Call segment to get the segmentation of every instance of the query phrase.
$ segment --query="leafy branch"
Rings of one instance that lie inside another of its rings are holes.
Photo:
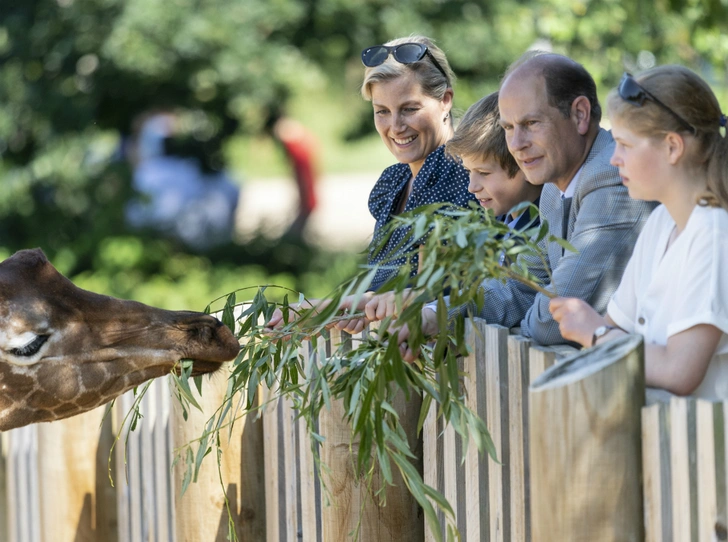
[[[376,269],[364,269],[358,276],[334,290],[325,303],[311,303],[299,294],[296,304],[291,304],[287,293],[281,303],[270,302],[265,294],[269,287],[259,287],[252,301],[238,306],[236,292],[227,296],[222,313],[223,323],[236,330],[243,346],[230,371],[226,395],[216,413],[209,419],[203,436],[183,450],[188,472],[182,489],[195,478],[203,459],[209,454],[222,429],[230,431],[238,416],[259,409],[254,391],[261,385],[271,390],[272,399],[287,397],[305,422],[316,464],[323,470],[319,449],[326,436],[319,434],[318,421],[323,409],[330,410],[334,401],[342,402],[344,418],[351,428],[351,443],[358,443],[355,472],[364,486],[370,488],[377,469],[386,483],[378,493],[380,499],[386,498],[386,486],[394,484],[393,467],[398,470],[405,484],[424,511],[428,525],[437,540],[441,540],[437,509],[445,512],[448,540],[459,538],[452,508],[443,495],[425,483],[412,462],[415,458],[394,402],[401,393],[407,401],[417,395],[422,401],[417,428],[418,435],[433,404],[437,414],[463,438],[466,447],[471,438],[480,451],[497,460],[493,443],[484,422],[467,406],[458,357],[467,351],[463,318],[448,322],[448,309],[460,309],[466,314],[483,304],[482,280],[515,280],[549,296],[553,296],[533,272],[534,266],[548,269],[542,249],[543,243],[555,241],[572,250],[563,240],[550,237],[545,222],[516,232],[480,208],[460,209],[434,204],[394,218],[390,228],[406,228],[408,235],[400,248],[409,262],[381,289],[394,292],[399,311],[396,319],[389,318],[352,340],[332,341],[328,355],[310,345],[331,338],[330,328],[335,322],[353,317],[338,310],[344,299],[353,299],[352,307],[362,298]],[[408,325],[410,348],[421,351],[419,359],[410,365],[402,361],[396,335],[401,325]],[[422,333],[422,307],[436,299],[439,332],[432,338]],[[179,397],[188,408],[196,406],[188,382],[189,372],[184,366],[180,376],[173,376]],[[265,326],[278,308],[284,319],[279,329],[271,330]],[[538,209],[525,203],[516,209],[537,218]],[[418,273],[411,275],[416,255],[420,258]]]

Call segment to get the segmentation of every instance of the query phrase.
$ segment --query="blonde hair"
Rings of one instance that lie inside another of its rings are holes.
[[[494,92],[470,106],[457,127],[453,136],[446,144],[446,153],[456,159],[460,159],[464,156],[486,158],[493,157],[507,174],[509,178],[513,178],[519,171],[519,167],[508,149],[503,128],[499,124],[500,119],[498,105],[498,92]]]
[[[720,133],[722,114],[717,98],[707,83],[691,70],[679,65],[665,65],[648,70],[634,78],[640,85],[697,130],[692,141],[686,147],[687,165],[705,173],[708,179],[707,191],[699,196],[700,204],[728,209],[728,140]],[[629,103],[620,97],[618,90],[614,89],[608,95],[608,106],[610,117],[622,120],[633,131],[646,137],[660,138],[667,132],[686,132],[685,127],[675,116],[648,98],[639,106]]]
[[[437,68],[430,58],[426,55],[419,61],[409,64],[402,64],[398,62],[390,54],[383,63],[378,66],[366,68],[360,94],[368,101],[371,101],[371,85],[375,83],[395,79],[409,72],[415,73],[424,93],[429,96],[439,101],[443,99],[447,90],[452,88],[455,80],[455,76],[443,51],[429,38],[417,35],[412,35],[404,38],[399,38],[389,41],[385,45],[394,46],[406,43],[417,43],[425,45],[430,53],[436,60],[445,72],[445,75]]]

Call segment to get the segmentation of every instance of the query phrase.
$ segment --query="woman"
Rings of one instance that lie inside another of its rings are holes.
[[[381,139],[399,163],[384,170],[370,194],[369,209],[376,222],[368,256],[368,265],[380,265],[369,286],[370,293],[360,300],[355,310],[362,310],[370,295],[398,273],[399,267],[407,263],[401,244],[408,234],[406,229],[397,229],[384,241],[385,228],[395,215],[432,203],[447,202],[463,207],[475,197],[468,192],[469,174],[460,163],[445,156],[445,144],[453,135],[452,115],[454,75],[443,52],[428,37],[410,36],[367,48],[362,53],[362,61],[366,67],[360,94],[372,103],[375,125]],[[340,322],[337,327],[353,332],[361,331],[365,321]],[[309,300],[301,308],[315,306],[321,311],[329,304],[329,300]],[[279,327],[283,321],[281,311],[277,309],[267,326]],[[348,311],[353,300],[351,296],[342,300],[340,307]],[[412,269],[417,269],[417,256],[413,256]]]
[[[397,247],[407,234],[406,230],[395,230],[379,251],[385,226],[391,221],[393,216],[423,205],[439,202],[448,202],[464,207],[474,197],[468,193],[468,173],[461,165],[445,157],[444,145],[453,136],[452,109],[454,75],[443,52],[429,39],[420,36],[391,40],[385,44],[369,47],[362,52],[362,61],[366,67],[361,93],[365,99],[372,102],[376,129],[384,143],[399,163],[387,168],[382,174],[370,194],[369,209],[376,221],[368,259],[370,265],[383,264],[371,282],[370,290],[376,290],[398,272],[398,268],[405,263],[405,257],[399,255]]]
[[[713,399],[728,399],[728,274],[728,144],[720,130],[727,125],[715,95],[700,77],[682,66],[663,66],[648,71],[636,78],[625,74],[618,88],[609,95],[608,104],[616,145],[612,160],[633,198],[660,202],[643,229],[617,291],[609,303],[606,316],[602,317],[582,300],[558,298],[551,301],[550,308],[564,338],[589,346],[629,333],[644,334],[646,380],[647,386],[663,388],[673,393]]]

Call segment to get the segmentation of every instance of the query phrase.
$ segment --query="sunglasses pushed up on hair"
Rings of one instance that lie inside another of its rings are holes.
[[[624,73],[618,87],[619,96],[625,101],[635,106],[642,107],[646,99],[651,101],[668,112],[684,126],[688,130],[695,136],[697,133],[697,129],[682,117],[639,84],[630,73]]]
[[[410,64],[418,62],[425,56],[429,57],[433,64],[442,74],[449,83],[449,78],[443,68],[429,50],[427,46],[420,43],[411,42],[393,46],[381,45],[376,45],[363,50],[361,56],[363,64],[368,67],[375,67],[384,63],[390,54],[391,54],[396,61],[402,64]]]

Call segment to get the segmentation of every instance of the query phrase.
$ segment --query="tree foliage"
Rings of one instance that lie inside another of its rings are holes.
[[[640,0],[625,3],[618,0],[503,0],[499,2],[404,0],[395,3],[381,0],[6,0],[0,3],[0,167],[4,185],[0,195],[0,220],[10,249],[40,245],[51,255],[68,248],[78,259],[76,270],[88,267],[93,250],[103,238],[124,230],[121,207],[129,195],[129,169],[118,153],[138,114],[157,108],[173,108],[186,111],[190,131],[216,163],[222,164],[221,149],[232,135],[261,130],[270,107],[314,79],[319,90],[311,95],[311,101],[323,99],[331,86],[343,88],[352,95],[350,134],[371,132],[370,114],[355,94],[362,72],[358,54],[364,47],[413,32],[432,36],[445,50],[457,74],[456,101],[462,109],[495,87],[504,69],[527,48],[535,45],[573,56],[592,72],[602,91],[615,84],[624,68],[634,71],[659,63],[680,62],[700,71],[713,85],[724,87],[728,54],[728,4],[721,0]]]

